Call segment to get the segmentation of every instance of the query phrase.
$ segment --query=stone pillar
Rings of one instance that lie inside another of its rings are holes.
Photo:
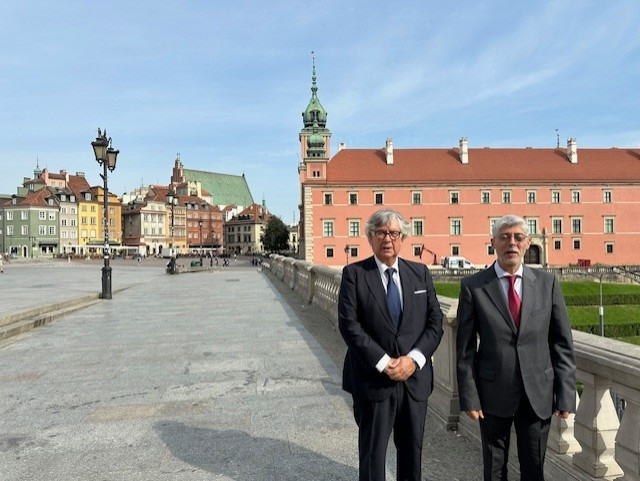
[[[615,438],[619,423],[610,392],[611,380],[589,372],[578,369],[576,378],[583,383],[583,390],[575,418],[574,431],[575,437],[583,451],[573,454],[573,464],[594,478],[612,477],[623,473],[613,458]]]
[[[615,459],[625,474],[616,481],[640,481],[640,391],[629,387],[614,383],[612,388],[626,403],[625,409],[615,441]]]

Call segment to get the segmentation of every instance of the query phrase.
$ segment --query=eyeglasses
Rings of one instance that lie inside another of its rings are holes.
[[[522,243],[529,237],[522,233],[504,233],[499,235],[498,234],[497,239],[501,242],[505,242],[503,243],[509,242],[512,237],[514,239],[516,243]]]
[[[374,230],[374,234],[377,239],[382,240],[383,240],[388,234],[391,240],[395,240],[399,239],[403,232],[397,231],[396,231]]]

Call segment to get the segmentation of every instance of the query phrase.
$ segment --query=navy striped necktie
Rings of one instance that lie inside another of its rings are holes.
[[[396,269],[393,268],[389,268],[384,272],[387,276],[388,281],[387,288],[387,301],[389,310],[397,328],[399,325],[402,312],[401,302],[398,288],[396,284],[393,279],[393,275]]]

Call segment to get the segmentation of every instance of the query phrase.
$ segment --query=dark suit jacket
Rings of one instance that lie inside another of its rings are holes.
[[[354,395],[373,401],[380,401],[390,396],[396,384],[385,373],[379,373],[375,367],[385,353],[394,358],[407,354],[414,348],[419,349],[427,360],[427,364],[405,381],[407,390],[413,399],[421,401],[426,400],[432,390],[433,374],[430,359],[442,337],[442,313],[434,291],[431,275],[425,265],[400,259],[398,266],[403,295],[403,314],[399,330],[395,326],[388,309],[383,283],[375,259],[372,257],[345,267],[343,271],[338,304],[339,328],[348,348],[343,371],[343,388]]]
[[[513,415],[517,411],[523,388],[536,415],[542,419],[550,418],[554,409],[576,412],[575,372],[576,368],[570,323],[559,284],[555,275],[523,266],[521,321],[519,332],[514,326],[500,282],[493,266],[462,281],[457,317],[458,322],[457,345],[457,371],[461,411],[482,409],[484,413],[505,417]]]

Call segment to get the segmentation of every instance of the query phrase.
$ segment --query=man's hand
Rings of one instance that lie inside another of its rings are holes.
[[[469,418],[470,417],[472,420],[476,421],[479,419],[484,419],[483,411],[481,410],[470,410],[465,412]]]
[[[570,412],[568,411],[555,410],[554,413],[557,416],[563,419],[567,419],[569,416]]]
[[[407,356],[402,356],[398,358],[392,358],[387,365],[384,371],[389,377],[391,379],[395,381],[405,381],[415,372],[416,368],[413,359]]]

